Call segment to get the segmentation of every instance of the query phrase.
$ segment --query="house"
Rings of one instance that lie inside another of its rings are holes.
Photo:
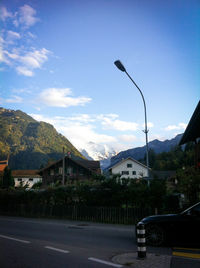
[[[0,179],[4,178],[3,177],[3,174],[5,169],[8,165],[8,160],[2,160],[4,161],[0,161]]]
[[[160,171],[162,170],[152,170],[151,172],[151,176],[152,178],[164,180],[166,182],[166,186],[168,190],[169,191],[171,192],[175,190],[177,186],[178,182],[176,176],[176,171],[174,170]]]
[[[195,110],[183,135],[179,143],[180,146],[189,142],[194,142],[195,144],[195,166],[199,168],[200,168],[200,100]]]
[[[165,171],[159,170],[152,170],[151,173],[151,177],[153,178],[167,180],[173,180],[171,179],[175,178],[176,172],[175,170],[166,170],[168,171],[164,170]]]
[[[147,166],[146,166],[141,163],[130,157],[123,159],[119,162],[115,164],[109,168],[109,173],[112,174],[120,174],[120,179],[125,178],[127,179],[128,178],[132,179],[141,178],[147,177],[148,173],[148,169]]]
[[[64,178],[65,182],[69,180],[72,184],[75,180],[86,180],[91,178],[92,174],[99,174],[101,173],[100,166],[100,162],[98,161],[80,160],[76,160],[71,157],[67,156],[65,156],[64,169]],[[62,182],[63,178],[63,159],[61,159],[57,161],[40,170],[39,173],[42,177],[43,179],[43,183],[46,185],[57,182],[58,181]]]
[[[4,172],[4,170],[8,165],[8,160],[2,160],[4,161],[0,161],[0,172]]]
[[[27,185],[27,188],[32,188],[32,187],[35,183],[42,182],[42,177],[39,175],[38,170],[13,170],[12,173],[13,179],[14,177],[15,187],[23,186]]]
[[[82,165],[83,165],[88,168],[93,172],[97,174],[101,174],[100,162],[98,161],[94,161],[82,159],[78,160],[76,162]]]

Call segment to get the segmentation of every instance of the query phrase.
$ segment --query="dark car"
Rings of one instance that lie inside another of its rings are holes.
[[[178,214],[174,214],[160,215],[150,216],[143,219],[136,225],[144,224],[146,232],[146,241],[147,245],[158,246],[165,244],[173,246],[186,245],[191,245],[193,246],[200,245],[200,202],[190,207],[184,211]]]

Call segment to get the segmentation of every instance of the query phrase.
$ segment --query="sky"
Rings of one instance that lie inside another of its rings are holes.
[[[183,132],[191,117],[199,100],[200,90],[200,0],[171,0],[167,1],[159,0],[59,0],[1,0],[0,5],[0,106],[11,110],[21,110],[39,121],[44,121],[54,125],[57,131],[62,134],[79,150],[85,149],[95,160],[101,155],[116,152],[145,145],[144,124],[144,106],[140,93],[125,73],[116,68],[114,61],[120,59],[127,71],[142,91],[146,102],[149,141],[156,139],[163,140],[170,139]]]

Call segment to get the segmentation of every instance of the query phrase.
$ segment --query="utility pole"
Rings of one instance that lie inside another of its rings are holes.
[[[65,150],[63,145],[63,165],[62,178],[62,185],[66,184],[65,183]]]

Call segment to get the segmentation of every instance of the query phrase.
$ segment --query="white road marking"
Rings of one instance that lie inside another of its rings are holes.
[[[8,239],[16,241],[23,243],[27,243],[27,244],[32,242],[24,240],[23,240],[11,237],[3,235],[0,235],[1,239],[2,238]]]
[[[93,261],[108,265],[115,267],[119,267],[117,268],[124,267],[122,265],[116,264],[102,260],[95,258],[91,257],[87,259]]]
[[[49,249],[63,253],[69,253],[69,251],[61,249],[56,248],[49,246],[45,246],[45,248]]]

